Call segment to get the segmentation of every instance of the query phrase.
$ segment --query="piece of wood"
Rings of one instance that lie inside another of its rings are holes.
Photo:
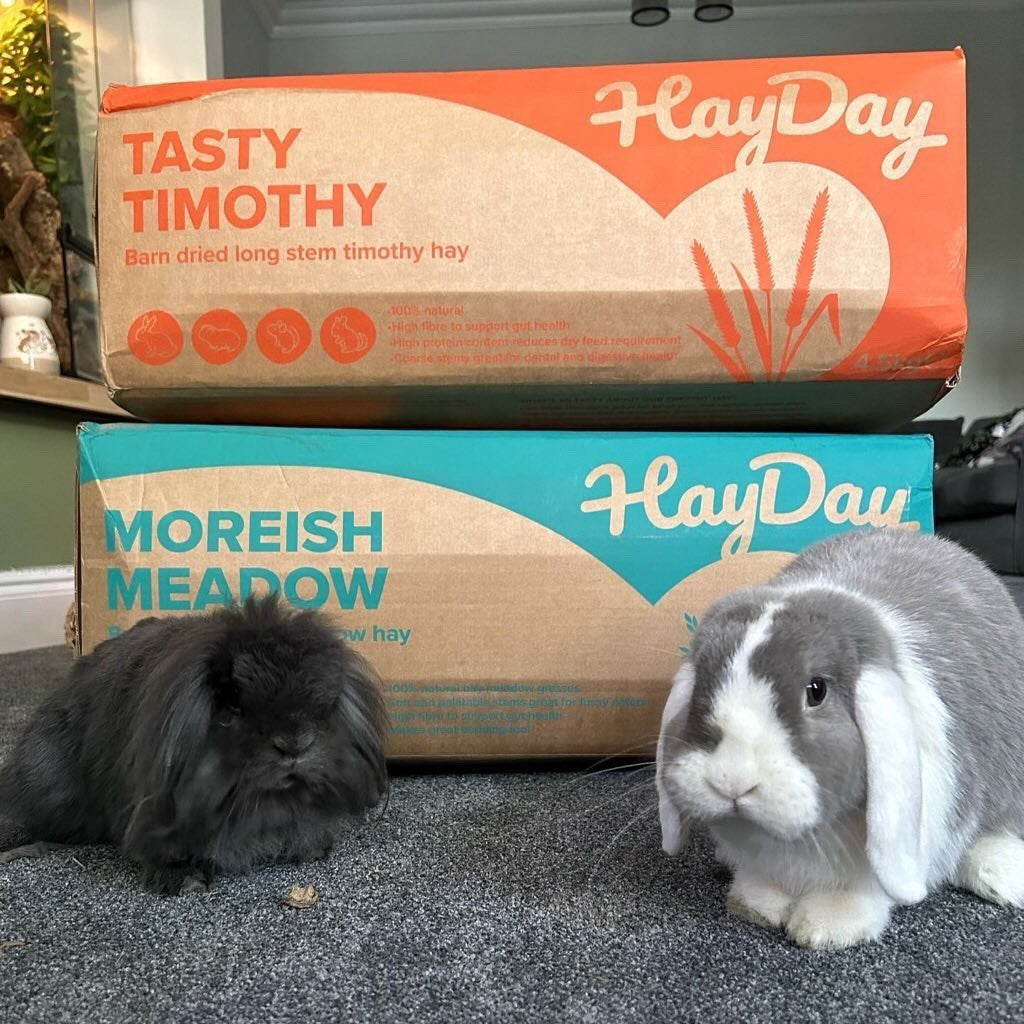
[[[8,249],[15,268],[22,281],[31,276],[48,280],[51,286],[49,297],[53,307],[48,322],[58,353],[62,372],[67,373],[72,370],[72,353],[62,248],[59,238],[61,217],[58,203],[47,187],[45,178],[33,165],[11,123],[0,120],[0,243]],[[0,283],[0,291],[6,290],[8,281],[5,277]]]
[[[99,384],[71,377],[55,376],[8,366],[0,366],[0,397],[17,399],[83,411],[105,418],[135,419],[132,414],[120,408],[111,401],[105,389]]]

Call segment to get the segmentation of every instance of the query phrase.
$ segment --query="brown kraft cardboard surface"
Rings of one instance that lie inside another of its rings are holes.
[[[105,371],[116,400],[146,417],[224,422],[469,426],[677,426],[878,428],[907,421],[941,396],[958,371],[964,340],[965,194],[964,61],[958,52],[455,73],[361,75],[200,83],[108,90],[99,134],[98,225]]]
[[[481,759],[642,753],[651,750],[668,687],[706,606],[735,587],[763,581],[810,543],[844,529],[878,527],[931,530],[932,445],[926,436],[874,437],[766,435],[420,432],[123,425],[85,427],[80,434],[78,598],[80,639],[85,651],[145,616],[197,613],[273,588],[295,605],[324,610],[347,640],[371,660],[385,681],[394,728],[391,752],[395,757]]]

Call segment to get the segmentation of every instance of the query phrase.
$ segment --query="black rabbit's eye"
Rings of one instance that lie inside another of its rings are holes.
[[[805,689],[807,707],[816,707],[822,704],[827,695],[827,683],[824,677],[816,676],[811,679]]]
[[[226,727],[232,725],[240,713],[240,709],[236,707],[232,706],[221,709],[216,716],[215,720],[217,724]]]

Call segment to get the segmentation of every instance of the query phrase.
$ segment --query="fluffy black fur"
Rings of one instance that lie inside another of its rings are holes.
[[[331,852],[333,827],[341,815],[376,805],[387,787],[384,751],[386,719],[379,681],[365,660],[347,647],[317,613],[293,611],[271,597],[204,615],[143,621],[78,661],[65,684],[37,710],[0,773],[0,813],[27,844],[0,855],[0,861],[37,854],[56,844],[114,843],[141,865],[144,884],[155,891],[174,894],[208,887],[216,873],[243,873],[262,862],[320,858]]]

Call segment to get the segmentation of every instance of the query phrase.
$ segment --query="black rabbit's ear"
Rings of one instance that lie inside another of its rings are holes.
[[[211,674],[217,658],[213,648],[207,644],[188,645],[172,653],[157,669],[149,681],[138,739],[141,747],[135,754],[142,761],[148,761],[151,766],[148,779],[149,792],[166,793],[174,789],[184,776],[191,771],[205,746],[213,708],[213,690],[211,684]]]
[[[367,726],[380,732],[387,728],[387,714],[384,702],[382,680],[370,662],[360,654],[350,648],[346,647],[340,657],[340,672],[339,689],[342,706],[353,714],[356,720],[365,720]]]
[[[208,683],[209,666],[203,661],[191,665],[177,677],[165,704],[166,714],[160,748],[161,771],[166,782],[173,785],[181,774],[193,765],[200,751],[204,748],[211,718],[212,696]]]
[[[382,681],[370,663],[361,655],[346,647],[341,657],[341,675],[339,690],[339,706],[346,723],[353,745],[371,768],[380,787],[384,785],[386,773],[385,748],[389,725],[384,699]]]
[[[125,754],[131,759],[135,806],[121,839],[126,850],[143,851],[175,827],[174,823],[190,813],[189,808],[195,806],[197,772],[203,752],[207,748],[212,710],[212,693],[208,680],[211,649],[209,645],[190,645],[168,653],[146,681],[138,727],[132,739],[133,746]]]

